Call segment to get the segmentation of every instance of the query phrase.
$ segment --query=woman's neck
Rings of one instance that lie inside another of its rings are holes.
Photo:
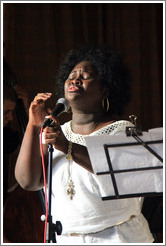
[[[73,112],[71,127],[73,132],[78,134],[87,135],[93,132],[110,123],[111,123],[111,120],[108,120],[103,113],[94,114],[74,113]]]

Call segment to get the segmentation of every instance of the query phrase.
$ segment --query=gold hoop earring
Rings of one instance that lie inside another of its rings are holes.
[[[107,97],[104,97],[102,100],[102,107],[104,111],[104,112],[108,112],[109,110],[109,101]],[[106,102],[105,100],[106,98]],[[105,108],[105,106],[106,106],[106,107]]]

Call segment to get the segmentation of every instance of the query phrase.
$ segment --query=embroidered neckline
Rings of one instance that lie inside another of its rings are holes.
[[[119,120],[121,121],[117,121],[103,127],[93,132],[88,135],[83,135],[74,133],[71,128],[71,121],[66,122],[62,127],[62,129],[65,135],[68,140],[70,139],[72,142],[80,144],[85,146],[86,145],[84,137],[88,136],[101,135],[109,135],[113,134],[118,131],[123,130],[125,130],[125,127],[128,126],[132,126],[132,123],[129,121],[123,120]]]

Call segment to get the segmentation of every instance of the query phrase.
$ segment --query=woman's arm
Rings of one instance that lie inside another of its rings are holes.
[[[72,157],[74,161],[84,168],[88,170],[88,171],[93,173],[92,165],[90,159],[88,152],[86,147],[75,143],[73,143],[72,146]]]
[[[40,138],[39,140],[40,127],[46,115],[47,115],[44,109],[44,102],[52,95],[49,93],[39,93],[35,98],[33,102],[31,103],[29,111],[29,120],[24,136],[20,150],[17,160],[15,170],[15,175],[16,179],[21,186],[23,188],[29,190],[37,190],[41,188],[43,184],[42,177],[42,167],[40,149]],[[46,146],[43,146],[45,155],[46,155]]]
[[[45,143],[50,144],[51,144],[55,147],[54,148],[62,152],[66,155],[68,154],[69,141],[66,138],[63,133],[59,123],[58,119],[50,115],[50,116],[46,117],[52,119],[54,122],[54,127],[46,127],[45,130]],[[93,171],[89,155],[86,147],[75,143],[72,143],[72,147],[71,151],[72,159],[81,166],[89,171],[93,173]]]
[[[42,184],[41,178],[42,176],[42,166],[40,152],[39,133],[39,129],[29,124],[28,124],[22,143],[19,154],[17,160],[15,170],[15,176],[18,182],[22,187],[23,188],[29,190],[37,190],[41,188]]]

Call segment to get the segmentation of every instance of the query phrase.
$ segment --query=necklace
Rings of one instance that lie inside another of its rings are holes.
[[[70,200],[72,200],[74,195],[75,195],[74,183],[72,179],[72,166],[73,162],[72,155],[72,146],[71,137],[71,133],[70,131],[69,140],[68,153],[66,157],[68,161],[68,175],[67,190],[67,194],[70,198]]]
[[[75,192],[75,187],[74,183],[72,179],[72,166],[73,162],[72,153],[72,144],[71,140],[72,128],[72,120],[71,122],[69,135],[69,139],[68,154],[67,153],[66,158],[68,161],[68,174],[67,189],[67,194],[70,198],[70,200],[72,200],[74,195],[75,195],[76,191]],[[91,130],[91,134],[96,128],[98,124],[98,122],[96,122],[92,131]]]

